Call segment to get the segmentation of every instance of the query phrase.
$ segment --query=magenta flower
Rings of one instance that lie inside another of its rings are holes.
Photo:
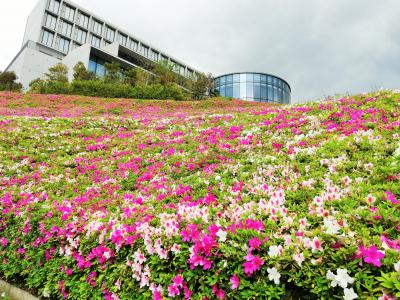
[[[225,293],[222,289],[218,288],[218,287],[216,284],[212,286],[212,290],[217,299],[224,299],[225,297]]]
[[[240,279],[236,274],[234,275],[230,278],[231,285],[231,289],[234,290],[238,288],[240,284]]]
[[[0,243],[2,247],[6,247],[8,244],[8,240],[5,238],[0,238]]]
[[[243,263],[244,271],[244,273],[248,276],[250,276],[255,272],[260,269],[260,268],[264,263],[264,261],[258,256],[254,256],[250,253],[248,253],[246,257],[245,256],[246,262]]]
[[[255,237],[251,239],[248,242],[248,243],[251,249],[256,249],[258,250],[262,243],[257,237]]]
[[[364,246],[360,246],[359,249],[360,253],[361,254],[357,255],[357,259],[362,257],[366,263],[379,267],[382,265],[381,261],[384,257],[385,255],[382,251],[378,250],[376,246],[374,245],[366,249]]]
[[[393,205],[394,204],[400,204],[400,200],[397,200],[395,195],[389,191],[387,191],[385,192],[387,200],[391,201]]]

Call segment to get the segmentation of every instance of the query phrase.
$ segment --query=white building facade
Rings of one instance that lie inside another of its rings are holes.
[[[123,68],[129,68],[138,67],[148,71],[154,63],[166,61],[174,65],[174,71],[184,77],[193,77],[198,71],[138,39],[124,30],[97,16],[70,1],[60,0],[39,0],[28,18],[22,48],[6,69],[6,71],[14,71],[25,88],[29,88],[29,83],[36,78],[42,78],[49,68],[58,63],[63,63],[68,67],[70,80],[72,77],[72,69],[79,62],[83,62],[88,70],[102,77],[105,73],[104,63],[109,62],[116,62]]]

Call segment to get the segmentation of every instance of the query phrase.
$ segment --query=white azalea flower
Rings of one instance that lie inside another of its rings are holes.
[[[400,272],[400,261],[398,261],[398,262],[394,264],[394,268],[396,272]]]
[[[343,299],[346,300],[350,300],[357,299],[358,297],[358,295],[354,292],[353,288],[347,289],[349,288],[345,288],[344,291],[344,295]]]
[[[42,297],[49,298],[50,296],[50,292],[48,287],[44,287],[46,288],[44,289],[42,295],[44,296]],[[1,296],[3,297],[6,295],[2,296],[4,295]]]
[[[294,253],[293,258],[297,263],[300,267],[301,266],[305,259],[304,255],[301,253],[297,253],[299,254],[295,254]]]
[[[334,235],[338,234],[341,227],[335,219],[324,219],[324,225],[326,229],[326,233],[329,234]]]
[[[227,233],[226,231],[219,229],[217,233],[216,232],[217,237],[218,235],[219,241],[224,242],[226,241]]]
[[[339,286],[343,288],[343,289],[347,288],[348,283],[349,284],[352,284],[354,281],[354,279],[348,275],[347,270],[348,269],[339,269],[341,268],[337,269],[337,275],[336,275],[329,270],[328,269],[327,275],[327,279],[331,280],[331,286],[334,287]]]
[[[274,245],[269,247],[268,255],[271,257],[276,257],[281,255],[282,247],[280,246],[276,246]]]
[[[274,267],[272,268],[267,268],[268,276],[268,277],[270,281],[274,281],[275,284],[279,284],[280,282],[280,278],[281,276],[277,269]]]

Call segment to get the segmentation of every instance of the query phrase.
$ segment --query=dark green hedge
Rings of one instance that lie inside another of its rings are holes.
[[[142,85],[133,86],[128,84],[118,83],[108,83],[98,80],[89,80],[87,81],[73,81],[72,83],[54,82],[49,82],[41,81],[37,82],[31,86],[31,91],[36,93],[49,94],[70,94],[88,96],[116,98],[154,99],[164,99],[185,100],[187,96],[186,92],[181,88],[175,84],[164,85],[160,84]]]

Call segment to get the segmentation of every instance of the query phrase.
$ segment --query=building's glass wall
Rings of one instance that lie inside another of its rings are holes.
[[[291,90],[288,84],[283,80],[277,77],[268,74],[258,73],[237,73],[221,76],[215,79],[215,85],[216,89],[221,96],[234,98],[251,101],[266,102],[273,102],[286,104],[290,103],[290,96]]]
[[[90,57],[88,69],[89,71],[94,73],[95,74],[100,77],[102,77],[104,76],[106,72],[105,66],[106,61],[96,56],[92,55]]]

